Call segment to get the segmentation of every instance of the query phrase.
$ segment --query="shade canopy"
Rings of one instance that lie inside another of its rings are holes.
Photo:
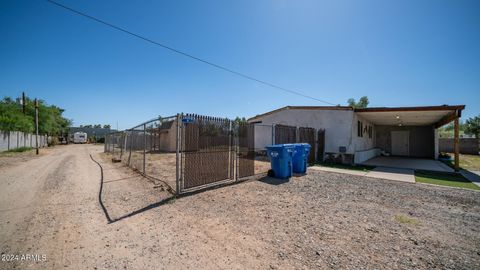
[[[448,106],[413,107],[399,107],[395,108],[389,107],[366,108],[364,109],[355,109],[355,111],[359,116],[376,125],[386,125],[409,126],[423,126],[432,125],[437,128],[452,121],[456,118],[461,116],[461,111],[464,109],[465,105]]]

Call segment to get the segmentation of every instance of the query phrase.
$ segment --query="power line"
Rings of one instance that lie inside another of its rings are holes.
[[[48,2],[57,6],[65,9],[76,14],[92,20],[115,29],[150,43],[184,56],[195,60],[214,67],[221,70],[231,73],[249,80],[257,82],[279,90],[307,98],[324,103],[331,105],[337,105],[324,100],[309,96],[300,92],[285,88],[263,80],[258,79],[240,72],[234,70],[214,63],[195,56],[176,49],[153,40],[130,31],[118,26],[112,24],[100,19],[69,7],[52,0],[45,0]]]

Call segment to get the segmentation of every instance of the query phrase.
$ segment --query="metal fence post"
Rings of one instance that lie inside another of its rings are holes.
[[[128,166],[132,165],[131,164],[131,156],[132,150],[133,134],[133,130],[134,129],[130,130],[130,134],[129,138],[130,137],[129,149]],[[127,137],[128,137],[128,131],[126,131],[124,132]]]
[[[180,114],[177,114],[176,121],[176,193],[177,195],[180,194],[180,161],[179,163],[180,155],[180,122],[181,124]]]
[[[114,145],[115,141],[115,137],[116,136],[112,135],[112,145],[111,143],[112,147],[112,155],[114,158],[115,150],[115,146]]]
[[[147,145],[146,144],[147,140],[146,135],[146,124],[143,125],[144,133],[143,131],[144,135],[144,139],[143,156],[143,174],[146,175],[146,149]]]
[[[238,177],[239,161],[240,141],[239,143],[240,137],[240,127],[241,123],[237,123],[234,127],[235,131],[232,133],[235,135],[234,138],[234,147],[235,151],[234,158],[235,156],[234,165],[235,163],[234,170],[234,180],[237,181],[238,181]]]
[[[121,143],[120,156],[120,160],[121,160],[123,155],[124,149],[123,150],[124,144],[124,140],[125,136],[123,134],[119,136],[121,137],[119,138],[122,138]]]
[[[232,167],[231,165],[233,161],[232,158],[232,138],[233,140],[232,131],[232,121],[228,120],[229,126],[229,144],[228,153],[229,157],[228,168],[228,174],[230,179],[233,176]]]

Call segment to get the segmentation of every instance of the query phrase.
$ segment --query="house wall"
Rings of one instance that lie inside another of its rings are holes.
[[[389,153],[391,153],[391,131],[409,131],[409,156],[413,157],[426,158],[435,158],[435,142],[434,127],[432,126],[375,126],[375,142],[376,146]]]
[[[272,124],[268,125],[264,124],[255,124],[254,131],[254,147],[256,151],[259,150],[264,150],[265,146],[270,145],[274,143],[273,138],[273,126]]]
[[[380,155],[380,150],[375,148],[375,128],[374,124],[368,121],[362,117],[356,114],[354,114],[352,126],[352,132],[351,134],[355,149],[354,163],[361,163],[376,156]],[[358,136],[358,121],[363,122],[363,137]],[[372,135],[370,138],[368,131],[368,127],[372,127]]]
[[[334,153],[338,153],[341,146],[346,146],[348,154],[354,154],[355,150],[354,142],[352,140],[352,123],[354,115],[353,110],[349,109],[317,110],[286,109],[263,116],[259,120],[263,121],[260,125],[269,125],[278,124],[303,127],[311,127],[317,129],[325,129],[325,152]],[[255,131],[255,148],[262,148],[271,143],[271,128],[266,127]]]
[[[369,149],[375,148],[375,128],[374,124],[355,114],[354,115],[354,120],[352,126],[352,137],[354,142],[355,148],[355,152],[360,151],[371,150]],[[357,130],[358,126],[358,121],[361,121],[363,124],[363,137],[359,137],[358,134]],[[372,137],[370,138],[368,133],[368,129],[365,129],[370,126],[372,127]]]

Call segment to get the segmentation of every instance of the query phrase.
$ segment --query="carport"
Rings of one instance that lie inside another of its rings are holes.
[[[439,155],[438,138],[438,128],[453,121],[454,123],[454,143],[455,165],[457,171],[459,167],[459,120],[462,110],[466,107],[463,105],[454,105],[452,106],[445,105],[441,106],[415,107],[382,107],[355,109],[355,113],[360,117],[371,123],[374,127],[374,145],[377,153],[375,157],[363,163],[372,165],[381,166],[386,164],[391,167],[421,169],[423,163],[424,169],[441,166],[435,163]],[[386,153],[386,155],[379,157],[379,153]]]

